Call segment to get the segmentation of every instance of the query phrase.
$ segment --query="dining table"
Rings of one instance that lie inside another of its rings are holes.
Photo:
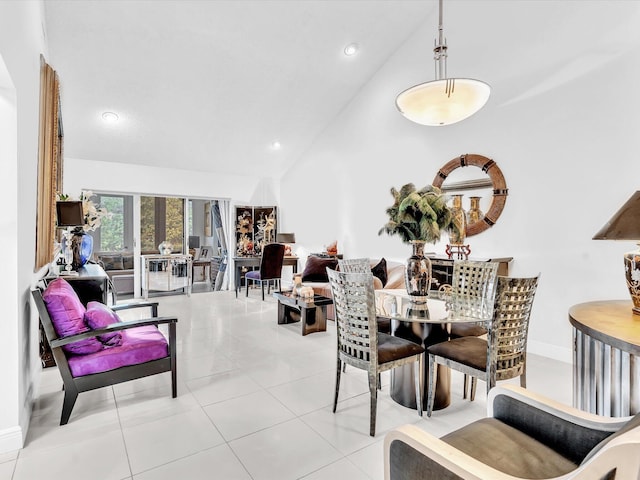
[[[429,375],[427,348],[434,344],[449,340],[450,326],[454,323],[477,323],[481,320],[476,317],[466,316],[462,310],[456,307],[455,301],[448,293],[434,291],[430,292],[428,297],[415,297],[410,295],[403,289],[381,289],[375,291],[377,316],[390,319],[392,335],[413,341],[425,348],[422,401],[423,411],[427,409]],[[393,400],[406,407],[416,409],[416,402],[414,374],[415,363],[392,369],[390,373],[390,394]],[[445,409],[450,403],[451,396],[450,389],[451,377],[449,368],[443,365],[438,365],[433,410]]]

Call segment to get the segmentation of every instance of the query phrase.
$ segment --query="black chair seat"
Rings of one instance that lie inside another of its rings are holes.
[[[378,332],[380,333],[391,334],[391,321],[389,318],[377,317]]]
[[[405,339],[381,333],[378,333],[378,363],[382,364],[401,359],[420,354],[424,352],[424,348],[420,345]]]
[[[476,337],[461,337],[429,346],[427,349],[428,353],[449,359],[461,364],[480,370],[486,370],[487,354],[487,344],[486,340]]]
[[[470,336],[475,336],[477,337],[482,336],[488,333],[487,329],[483,326],[476,323],[452,323],[451,327],[450,336],[452,338],[456,338]]]
[[[509,475],[520,478],[538,479],[559,477],[576,469],[579,466],[553,449],[523,432],[494,418],[485,418],[468,425],[443,437],[442,440],[470,456],[488,465]]]

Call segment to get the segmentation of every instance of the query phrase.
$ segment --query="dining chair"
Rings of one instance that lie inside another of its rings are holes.
[[[492,317],[492,310],[494,302],[497,273],[499,264],[495,262],[484,262],[464,260],[455,260],[453,265],[452,282],[448,295],[452,305],[454,315],[459,315],[478,319],[478,322],[458,323],[451,323],[449,334],[450,338],[455,338],[471,336],[480,337],[487,334],[486,324]],[[467,399],[469,376],[465,374],[463,384],[463,398]]]
[[[538,276],[529,278],[498,277],[497,288],[492,320],[488,324],[487,338],[471,336],[457,338],[435,344],[427,348],[430,378],[428,390],[427,415],[431,416],[435,391],[436,364],[442,364],[473,377],[470,396],[472,401],[475,396],[475,379],[480,378],[487,383],[487,393],[498,381],[519,377],[521,386],[526,388],[526,351],[529,320],[538,282]]]
[[[380,373],[400,366],[417,362],[415,370],[416,400],[419,415],[422,416],[421,394],[422,388],[424,347],[407,340],[378,332],[372,273],[348,273],[327,269],[335,307],[337,338],[337,354],[336,383],[333,410],[335,414],[338,402],[342,363],[367,371],[370,396],[370,435],[375,437],[378,383]]]
[[[369,258],[359,258],[355,259],[338,259],[338,270],[345,273],[371,273],[371,263]],[[382,333],[391,334],[391,320],[388,318],[378,317],[378,331]]]
[[[246,297],[248,297],[249,287],[249,281],[260,283],[262,294],[262,300],[265,301],[265,291],[264,287],[266,283],[268,287],[268,293],[270,293],[271,284],[279,285],[281,277],[284,259],[285,245],[278,243],[270,243],[263,247],[259,270],[250,271],[245,274],[246,292]]]

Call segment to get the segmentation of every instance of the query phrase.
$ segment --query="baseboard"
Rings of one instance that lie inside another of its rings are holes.
[[[571,348],[563,347],[558,346],[543,342],[529,340],[527,343],[527,351],[530,353],[542,356],[567,363],[571,364],[573,361],[573,353]]]
[[[23,447],[23,441],[22,428],[18,426],[5,429],[0,431],[0,454],[12,452],[18,450]]]

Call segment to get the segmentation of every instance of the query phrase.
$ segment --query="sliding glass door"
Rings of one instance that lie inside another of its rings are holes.
[[[146,254],[160,253],[158,247],[164,241],[171,243],[174,253],[184,253],[184,233],[185,223],[184,219],[185,205],[185,198],[140,196],[140,211],[141,253]]]

